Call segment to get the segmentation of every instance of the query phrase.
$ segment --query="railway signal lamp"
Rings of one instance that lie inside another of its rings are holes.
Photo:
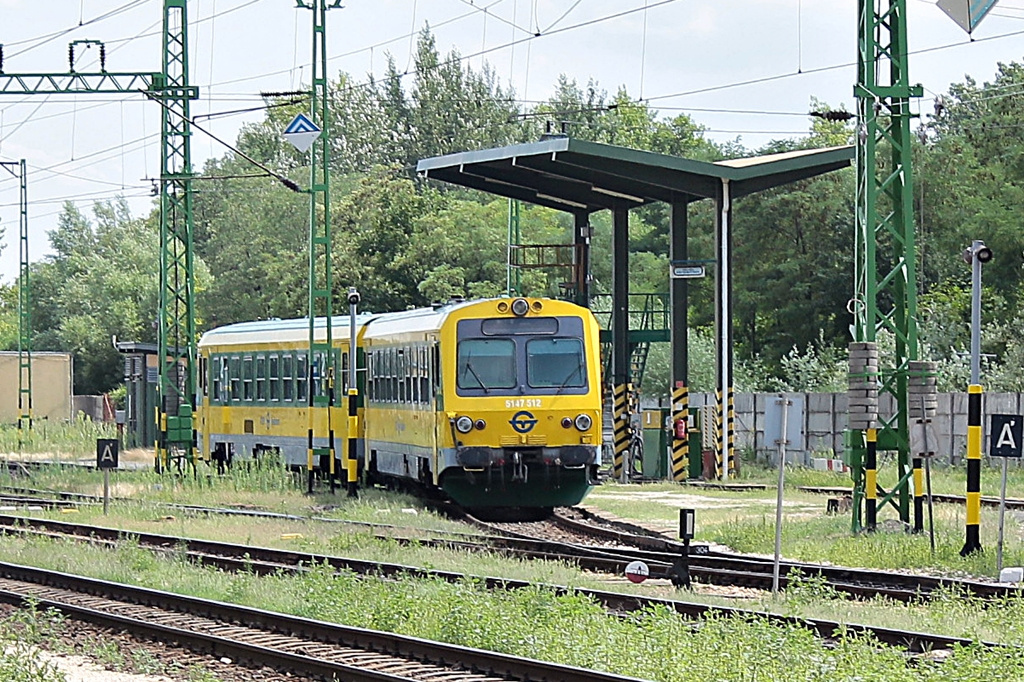
[[[675,586],[689,588],[691,584],[689,568],[689,556],[690,542],[695,536],[695,509],[680,509],[680,524],[679,535],[683,542],[680,558],[674,565],[672,582]]]
[[[966,485],[967,499],[965,543],[960,554],[966,556],[982,550],[979,537],[980,533],[981,421],[981,405],[983,388],[980,384],[982,265],[992,260],[993,252],[980,240],[976,240],[962,253],[965,260],[972,268],[971,305],[970,385],[968,389],[967,460],[967,478]]]
[[[968,264],[972,264],[976,261],[980,264],[984,264],[990,262],[994,256],[992,250],[979,240],[975,240],[971,246],[966,248],[962,253],[963,260]]]
[[[686,541],[692,540],[695,536],[695,509],[680,509],[680,527],[679,534],[680,538]]]

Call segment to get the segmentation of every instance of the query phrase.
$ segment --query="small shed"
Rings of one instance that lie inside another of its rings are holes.
[[[153,447],[157,438],[156,419],[155,415],[158,396],[159,367],[158,362],[158,348],[156,344],[132,342],[116,342],[116,349],[124,355],[124,380],[126,388],[125,409],[124,448]]]
[[[31,355],[32,389],[32,416],[34,420],[69,421],[72,416],[73,392],[73,359],[70,353],[59,352],[33,351]],[[17,351],[0,351],[0,424],[16,424],[19,419],[19,355]]]

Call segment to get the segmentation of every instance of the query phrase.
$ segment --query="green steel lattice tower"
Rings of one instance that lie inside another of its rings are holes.
[[[166,467],[171,458],[194,463],[195,431],[193,421],[196,380],[196,333],[194,309],[194,285],[192,187],[190,100],[197,98],[197,91],[188,84],[187,0],[164,0],[163,33],[163,84],[150,96],[162,103],[162,117],[160,267],[160,304],[158,341],[160,364],[158,440],[157,447],[158,467]]]
[[[160,309],[158,314],[159,374],[157,465],[165,467],[170,456],[194,461],[194,430],[193,419],[196,355],[193,272],[191,184],[192,174],[190,144],[189,102],[198,98],[198,89],[188,84],[187,29],[187,0],[163,0],[163,69],[159,72],[111,72],[106,70],[104,47],[96,41],[74,41],[69,52],[69,71],[62,73],[6,73],[0,60],[0,95],[143,94],[162,105],[162,161],[159,185],[161,197],[160,244]],[[100,47],[100,70],[95,72],[75,71],[75,46]]]
[[[19,448],[27,431],[31,430],[33,417],[32,378],[32,325],[29,256],[27,177],[26,160],[22,158],[19,162],[19,270],[18,303],[19,325],[18,342],[19,402]]]
[[[311,110],[313,123],[322,131],[312,145],[310,180],[309,299],[308,303],[309,331],[308,398],[307,474],[309,492],[313,492],[315,458],[326,458],[333,488],[336,460],[334,431],[331,422],[331,411],[335,403],[335,364],[332,328],[333,307],[332,246],[329,198],[329,100],[327,70],[326,19],[328,10],[342,7],[339,0],[296,0],[296,7],[311,10],[313,17]],[[326,318],[324,340],[316,339],[315,320],[318,314]]]
[[[28,433],[32,427],[33,412],[32,397],[32,343],[31,304],[30,293],[27,182],[27,172],[26,159],[15,162],[0,162],[1,166],[19,180],[19,261],[18,296],[18,442],[20,450]]]
[[[910,85],[907,68],[906,0],[858,0],[858,83],[855,90],[858,106],[857,203],[855,259],[854,340],[872,342],[883,329],[895,336],[895,356],[887,366],[885,357],[880,363],[880,394],[893,395],[896,411],[892,416],[878,417],[878,450],[898,451],[899,482],[881,501],[893,500],[904,523],[910,521],[910,489],[909,424],[907,399],[908,363],[918,356],[916,253],[912,198],[910,98],[921,96],[922,87]],[[847,445],[851,451],[855,483],[853,529],[861,529],[860,508],[865,494],[864,457],[866,450],[865,431],[852,431],[847,433]]]

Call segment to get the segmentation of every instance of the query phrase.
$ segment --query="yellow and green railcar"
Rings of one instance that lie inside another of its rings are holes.
[[[317,419],[331,419],[335,434],[334,452],[345,452],[349,435],[355,435],[362,470],[370,480],[405,479],[442,492],[466,508],[542,508],[579,503],[593,485],[601,451],[601,403],[598,325],[589,310],[563,301],[518,298],[462,302],[390,314],[360,315],[357,320],[358,378],[361,406],[360,433],[348,435],[345,405],[317,412]],[[324,365],[321,357],[308,364],[308,321],[291,320],[236,324],[206,333],[201,342],[200,448],[218,459],[275,449],[292,466],[306,465],[307,404],[305,375]],[[333,326],[337,366],[347,366],[348,319],[338,317]],[[337,394],[344,397],[346,387],[339,376]],[[319,424],[316,433],[327,433],[326,424]]]
[[[197,399],[197,449],[204,458],[227,463],[236,458],[258,458],[263,452],[276,452],[290,467],[306,467],[310,421],[308,391],[311,377],[315,395],[319,396],[322,389],[321,372],[328,362],[321,351],[309,360],[309,318],[288,320],[270,320],[232,324],[206,332],[199,342],[199,383]],[[312,409],[314,434],[334,433],[334,452],[341,453],[349,436],[347,407],[342,398],[346,394],[348,375],[340,370],[348,366],[349,318],[335,317],[332,331],[334,346],[333,364],[336,369],[335,407]],[[322,344],[326,339],[326,323],[322,317],[315,320],[316,340]],[[360,315],[357,319],[357,336],[364,330],[372,315]],[[312,445],[317,448],[330,448],[329,438],[318,435]],[[316,468],[329,469],[325,463],[315,462]]]

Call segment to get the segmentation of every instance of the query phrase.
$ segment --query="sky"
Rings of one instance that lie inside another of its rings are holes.
[[[327,48],[331,78],[344,71],[358,80],[383,73],[390,54],[400,72],[411,68],[416,34],[429,25],[443,54],[455,49],[475,71],[486,62],[526,107],[548,98],[561,73],[583,85],[592,80],[611,95],[621,87],[665,116],[688,113],[716,141],[739,140],[747,149],[807,133],[811,97],[852,110],[856,55],[856,0],[347,0],[327,14]],[[27,160],[28,172],[30,260],[39,260],[49,254],[47,232],[54,229],[65,200],[88,214],[94,201],[124,196],[135,215],[145,215],[153,205],[151,178],[160,174],[159,109],[140,95],[27,96],[0,94],[0,161]],[[262,105],[261,92],[299,89],[310,79],[312,13],[290,0],[189,0],[190,80],[200,88],[200,99],[191,106],[196,123],[231,142],[242,124],[261,119],[261,111],[238,112]],[[0,40],[4,74],[68,71],[68,44],[76,40],[100,40],[106,45],[106,68],[111,71],[159,71],[161,59],[162,0],[0,0]],[[933,112],[934,98],[968,75],[980,82],[993,80],[998,62],[1024,61],[1024,0],[1002,0],[970,37],[930,0],[907,0],[910,80],[924,85],[925,95],[915,106],[924,116]],[[5,229],[0,256],[0,282],[13,282],[18,266],[18,184],[0,167],[0,227]],[[192,147],[194,167],[228,150],[196,130]],[[76,47],[76,71],[98,70],[98,48]]]

